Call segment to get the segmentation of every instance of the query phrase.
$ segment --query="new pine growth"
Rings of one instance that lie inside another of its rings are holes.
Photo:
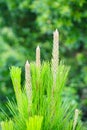
[[[30,65],[28,61],[26,61],[25,68],[25,80],[26,94],[28,99],[28,103],[29,111],[30,111],[32,104],[32,89],[31,78],[30,69]]]

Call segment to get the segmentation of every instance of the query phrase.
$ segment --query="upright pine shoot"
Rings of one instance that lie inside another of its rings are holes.
[[[76,108],[75,113],[73,125],[73,130],[77,129],[76,128],[76,127],[78,120],[79,110],[77,109]]]
[[[56,28],[56,30],[53,34],[53,45],[52,58],[52,66],[53,80],[53,90],[55,88],[56,78],[58,69],[59,61],[59,32],[57,30]]]
[[[25,65],[25,81],[26,93],[28,101],[28,106],[29,112],[30,112],[32,105],[32,87],[31,80],[30,67],[30,63],[29,65],[28,60]]]
[[[40,55],[40,48],[41,47],[37,46],[36,51],[36,66],[39,68],[41,66]]]

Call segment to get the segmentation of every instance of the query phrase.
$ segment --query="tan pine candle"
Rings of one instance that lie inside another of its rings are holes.
[[[55,32],[54,30],[53,37],[53,45],[52,58],[52,66],[53,80],[53,89],[55,87],[56,77],[58,68],[59,60],[59,31],[58,33],[57,28]]]
[[[40,55],[40,48],[41,47],[37,46],[36,51],[36,66],[39,67],[41,66]]]
[[[78,108],[77,110],[76,108],[75,113],[73,125],[73,130],[75,130],[77,124],[79,112]]]
[[[25,68],[25,82],[26,92],[28,100],[28,104],[29,110],[30,111],[32,104],[32,89],[31,78],[30,69],[30,65],[28,61],[26,61]]]

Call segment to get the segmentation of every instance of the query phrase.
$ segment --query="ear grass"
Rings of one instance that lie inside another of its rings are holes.
[[[41,65],[40,58],[40,49],[41,48],[37,47],[36,52],[36,63],[30,63],[27,61],[25,65],[25,87],[26,88],[22,89],[21,84],[21,68],[12,66],[10,69],[10,74],[12,81],[16,99],[16,104],[12,101],[8,100],[8,104],[7,107],[10,112],[12,116],[12,117],[7,116],[7,120],[1,122],[1,126],[2,130],[85,130],[79,118],[78,117],[78,111],[75,107],[74,105],[72,108],[72,104],[67,100],[65,100],[63,96],[65,84],[66,84],[68,74],[70,67],[67,66],[60,62],[59,61],[59,34],[57,30],[54,33],[52,58],[52,63],[48,62],[43,62]],[[74,109],[76,109],[74,118],[73,120]]]

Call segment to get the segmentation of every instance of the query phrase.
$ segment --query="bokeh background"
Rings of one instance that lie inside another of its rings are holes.
[[[59,30],[60,36],[60,59],[64,60],[65,64],[71,66],[69,76],[66,87],[64,93],[64,94],[68,99],[72,101],[72,104],[77,104],[78,108],[82,110],[82,119],[85,123],[87,120],[87,0],[0,0],[0,107],[3,107],[4,110],[6,110],[6,106],[5,106],[7,99],[7,97],[11,99],[14,95],[12,85],[9,74],[9,70],[10,66],[14,65],[22,67],[22,68],[24,72],[24,65],[27,58],[30,62],[35,60],[35,49],[37,45],[39,45],[41,49],[41,59],[49,61],[51,58],[53,32],[56,28]],[[24,73],[23,72],[22,77],[24,77]],[[0,116],[2,116],[1,112]]]

